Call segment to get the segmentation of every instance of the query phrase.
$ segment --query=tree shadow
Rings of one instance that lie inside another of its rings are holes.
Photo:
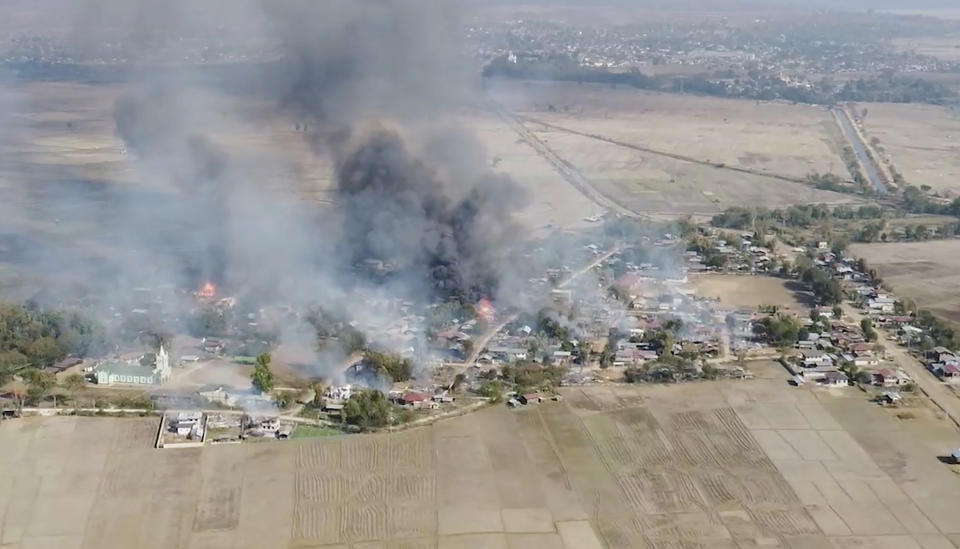
[[[803,284],[795,280],[789,280],[784,282],[784,287],[791,292],[793,298],[798,302],[805,306],[812,308],[817,306],[816,298],[810,290]]]

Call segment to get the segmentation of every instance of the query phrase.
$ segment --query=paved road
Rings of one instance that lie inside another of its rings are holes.
[[[887,194],[886,184],[878,166],[867,152],[867,145],[861,139],[860,135],[855,128],[853,123],[849,115],[845,109],[836,108],[832,111],[840,127],[845,138],[853,150],[861,167],[863,168],[864,175],[880,197]]]
[[[898,344],[888,341],[886,347],[887,351],[893,358],[896,364],[904,370],[916,383],[920,390],[924,393],[960,427],[960,400],[953,391],[926,369],[924,365],[904,348]],[[866,316],[859,310],[848,304],[843,304],[844,314],[848,315],[858,323]],[[878,333],[887,333],[883,330],[878,330]]]

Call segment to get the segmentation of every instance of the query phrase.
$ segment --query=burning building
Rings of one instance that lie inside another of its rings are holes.
[[[199,288],[193,292],[193,295],[199,299],[215,299],[217,295],[217,291],[215,286],[212,282],[207,281]]]

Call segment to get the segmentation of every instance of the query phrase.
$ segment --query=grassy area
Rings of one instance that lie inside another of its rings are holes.
[[[338,430],[326,427],[322,427],[307,425],[298,425],[294,430],[290,438],[297,439],[322,437],[342,435],[343,433]]]

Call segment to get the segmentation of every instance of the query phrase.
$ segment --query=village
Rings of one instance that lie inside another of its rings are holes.
[[[299,358],[270,336],[270,319],[308,316],[282,307],[242,314],[243,328],[221,327],[214,336],[180,335],[159,341],[156,349],[95,360],[65,359],[44,370],[60,381],[81,374],[85,391],[144,390],[145,398],[57,407],[56,400],[21,408],[40,413],[152,413],[163,410],[155,446],[164,448],[296,438],[419,425],[493,404],[520,408],[560,399],[559,387],[615,383],[665,383],[752,378],[751,361],[778,361],[784,368],[785,380],[796,386],[813,385],[836,390],[860,385],[876,403],[901,407],[919,393],[917,375],[893,349],[903,349],[927,368],[928,381],[947,384],[960,379],[960,357],[939,341],[935,326],[878,284],[862,262],[845,256],[822,240],[788,248],[758,233],[732,233],[706,225],[688,225],[660,231],[579,239],[578,249],[528,281],[527,308],[497,307],[485,298],[473,306],[441,302],[423,310],[402,299],[372,300],[366,324],[312,318],[319,344]],[[764,280],[792,287],[803,305],[769,301],[749,306],[727,300],[723,290],[709,291],[710,280],[740,287]],[[238,307],[235,297],[221,297],[208,283],[191,294],[199,309],[223,313]],[[328,364],[321,375],[312,374],[308,366],[326,351]],[[213,326],[226,321],[214,315],[205,321]],[[268,373],[269,381],[258,380],[258,371]]]

